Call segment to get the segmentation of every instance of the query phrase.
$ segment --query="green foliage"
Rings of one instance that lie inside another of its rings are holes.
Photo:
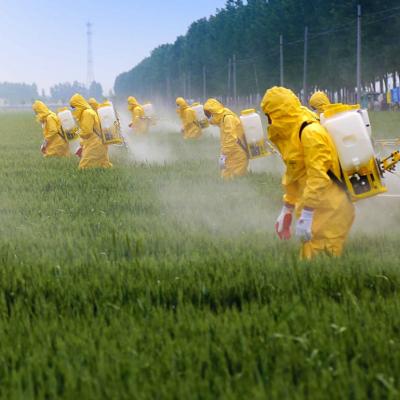
[[[210,96],[232,95],[232,89],[228,85],[228,61],[235,54],[237,58],[238,95],[254,94],[279,83],[279,34],[284,36],[284,51],[285,85],[298,92],[302,88],[303,66],[303,42],[305,25],[309,27],[308,83],[310,88],[316,87],[336,91],[343,89],[354,91],[356,76],[356,26],[357,4],[361,3],[363,8],[362,65],[363,86],[372,90],[377,79],[387,83],[389,74],[398,71],[397,52],[397,38],[400,28],[400,11],[396,0],[382,2],[377,0],[350,1],[346,0],[250,0],[246,2],[233,0],[227,2],[226,7],[207,19],[202,19],[193,23],[186,34],[178,38],[175,43],[161,46],[153,51],[151,55],[129,71],[118,76],[115,82],[115,93],[120,96],[126,96],[132,93],[145,97],[157,95],[167,97],[182,95],[185,86],[190,84],[192,97],[200,97],[202,93],[202,70],[205,65],[207,72],[207,91]]]
[[[2,114],[1,119],[0,176],[2,187],[0,194],[0,398],[9,399],[103,399],[245,399],[306,399],[395,399],[399,397],[400,349],[400,276],[398,266],[398,229],[372,234],[355,233],[343,258],[337,260],[324,258],[310,264],[298,262],[296,243],[280,243],[273,235],[273,220],[280,207],[279,177],[271,173],[255,174],[225,185],[217,177],[216,162],[218,143],[214,138],[203,138],[197,142],[184,142],[178,133],[155,132],[148,140],[155,152],[160,148],[171,153],[171,159],[159,164],[135,163],[121,147],[114,150],[112,156],[115,167],[107,171],[77,171],[77,160],[43,160],[39,153],[40,127],[29,114]],[[387,113],[372,116],[377,130],[385,131]],[[390,133],[395,135],[399,116],[392,112]],[[399,225],[399,210],[395,202],[391,223]]]

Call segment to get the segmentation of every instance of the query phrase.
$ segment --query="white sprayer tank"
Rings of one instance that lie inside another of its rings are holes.
[[[260,141],[264,139],[264,133],[261,119],[254,109],[249,109],[251,110],[246,110],[242,111],[242,115],[240,117],[244,131],[247,142],[249,145]]]
[[[70,132],[77,128],[77,125],[72,113],[70,110],[65,110],[63,111],[62,111],[57,114],[61,124],[62,128],[65,132]]]
[[[117,120],[114,109],[112,105],[108,105],[110,106],[106,106],[98,108],[98,115],[100,120],[101,128],[107,130],[112,129]]]
[[[202,121],[207,120],[207,118],[204,112],[204,108],[202,104],[195,104],[190,107],[195,111],[196,115],[197,122],[198,121]]]
[[[340,113],[328,118],[325,117],[321,118],[321,123],[327,130],[334,142],[337,150],[343,171],[356,170],[368,163],[375,155],[373,147],[367,127],[363,117],[359,110],[353,110]]]
[[[150,103],[146,103],[148,104],[144,104],[142,107],[144,111],[145,117],[150,118],[150,119],[155,117],[155,113],[154,106]]]

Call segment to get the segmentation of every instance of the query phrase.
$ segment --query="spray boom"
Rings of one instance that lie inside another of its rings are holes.
[[[380,162],[381,170],[384,172],[392,172],[395,170],[396,166],[400,161],[400,151],[395,151],[388,156],[382,160]]]

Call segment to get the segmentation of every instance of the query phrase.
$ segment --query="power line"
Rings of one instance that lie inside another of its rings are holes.
[[[370,25],[374,24],[378,22],[380,22],[391,19],[392,18],[400,17],[400,13],[396,13],[398,14],[394,14],[380,18],[376,19],[372,21],[364,22],[363,23],[364,27],[366,25]]]
[[[391,12],[391,11],[400,10],[400,6],[398,6],[384,10],[378,11],[376,12],[364,13],[364,17],[367,17],[377,15],[384,13]]]

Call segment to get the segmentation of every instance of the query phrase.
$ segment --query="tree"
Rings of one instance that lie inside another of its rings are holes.
[[[64,83],[60,83],[55,85],[50,88],[51,97],[53,101],[60,101],[64,103],[68,103],[70,99],[75,93],[79,93],[85,97],[87,97],[88,92],[84,84],[74,81],[72,84],[68,82]]]
[[[99,100],[101,100],[103,97],[103,89],[101,84],[95,81],[93,81],[90,86],[88,94],[88,97],[93,97]]]
[[[151,96],[182,95],[190,85],[192,97],[202,97],[202,72],[205,65],[207,72],[207,92],[209,96],[228,95],[228,61],[235,53],[237,74],[238,94],[243,96],[256,93],[279,83],[279,35],[284,35],[284,65],[285,85],[298,92],[302,89],[304,33],[305,26],[309,27],[308,64],[308,86],[338,93],[354,93],[356,82],[356,16],[357,4],[361,3],[363,10],[362,71],[364,88],[372,88],[377,80],[388,82],[388,74],[398,72],[398,37],[400,33],[400,10],[395,8],[399,0],[388,0],[383,3],[378,0],[247,0],[245,5],[242,0],[228,0],[225,7],[209,18],[204,18],[193,23],[186,34],[177,38],[175,43],[159,46],[145,59],[129,71],[121,74],[116,79],[114,89],[117,96],[135,95],[145,97]]]
[[[14,83],[4,82],[0,84],[0,98],[5,100],[9,104],[20,104],[31,103],[39,97],[37,87],[35,83],[31,85],[23,83]]]

